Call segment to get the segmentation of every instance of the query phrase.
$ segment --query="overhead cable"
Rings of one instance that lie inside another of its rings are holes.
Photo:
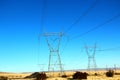
[[[106,27],[104,25],[111,22],[115,19],[119,17],[120,17],[120,14],[119,14],[115,16],[114,16],[110,19],[101,24],[97,25],[99,26],[94,27],[87,31],[81,34],[70,39],[71,40],[82,37],[83,36],[99,28],[104,27]]]
[[[115,48],[110,48],[97,50],[98,51],[113,51],[120,50],[120,47],[113,47]]]
[[[95,7],[98,1],[99,0],[96,0],[84,13],[74,22],[73,22],[69,28],[64,32],[67,33],[75,26],[73,25],[75,25],[84,17]]]

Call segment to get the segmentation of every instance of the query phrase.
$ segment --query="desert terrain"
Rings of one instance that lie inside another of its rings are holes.
[[[118,70],[115,72],[119,74],[114,74],[114,76],[112,77],[106,77],[105,72],[106,74],[106,70],[100,70],[96,71],[97,75],[95,77],[94,72],[94,71],[89,72],[90,75],[86,77],[88,78],[86,79],[82,79],[85,80],[120,80],[120,70]],[[8,79],[6,80],[36,80],[36,78],[26,78],[24,77],[29,76],[33,74],[34,73],[12,73],[4,72],[0,72],[0,76],[8,77]],[[67,71],[63,73],[65,73],[66,76],[67,74],[67,77],[65,78],[59,77],[59,72],[49,73],[45,72],[45,73],[48,77],[49,74],[53,75],[45,80],[78,80],[76,79],[72,79],[72,75],[77,71]],[[88,74],[88,71],[80,71],[83,72],[87,72]],[[0,80],[2,80],[1,78]]]

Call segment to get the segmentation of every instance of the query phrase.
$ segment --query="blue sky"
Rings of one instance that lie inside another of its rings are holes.
[[[105,51],[97,51],[96,54],[96,59],[97,67],[101,68],[102,67],[107,67],[105,66],[112,67],[115,63],[119,68],[120,66],[119,58],[120,54],[120,16],[114,19],[110,22],[103,25],[97,29],[90,32],[82,36],[78,36],[80,35],[91,29],[104,23],[112,18],[117,15],[120,15],[120,0],[96,0],[83,0],[30,0],[0,0],[0,55],[1,53],[0,62],[0,71],[13,72],[25,72],[38,71],[43,68],[45,70],[47,70],[48,64],[49,52],[47,44],[45,40],[44,36],[40,36],[40,41],[38,40],[38,36],[43,33],[41,29],[43,28],[45,32],[58,32],[62,31],[65,32],[65,36],[62,39],[60,47],[60,54],[63,65],[64,63],[64,68],[65,70],[74,69],[86,69],[87,67],[88,62],[87,55],[85,51],[85,43],[89,46],[94,46],[95,42],[97,45],[97,49],[101,49],[118,48],[116,49]],[[91,8],[85,16],[81,17],[90,7],[93,3],[94,5],[95,1],[96,3],[93,8]],[[75,24],[74,24],[68,32],[66,32],[71,25],[76,22],[79,18],[80,16],[80,20]],[[62,51],[66,43],[67,43],[67,45],[64,50],[62,53]],[[39,66],[37,65],[39,64],[44,64],[44,67],[43,65]],[[69,37],[69,43],[67,40]]]

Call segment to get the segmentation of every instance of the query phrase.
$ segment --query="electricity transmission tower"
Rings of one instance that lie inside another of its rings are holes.
[[[95,58],[96,48],[96,44],[92,47],[85,46],[87,55],[88,57],[88,71],[95,70],[96,72],[96,62]]]
[[[59,71],[60,73],[58,74],[63,75],[63,70],[61,62],[60,53],[59,55],[60,45],[61,39],[63,35],[63,33],[61,32],[57,33],[44,33],[45,39],[46,37],[47,44],[49,48],[50,54],[49,53],[49,58],[48,71],[50,72],[50,76],[52,76],[52,72],[54,76],[54,71]]]

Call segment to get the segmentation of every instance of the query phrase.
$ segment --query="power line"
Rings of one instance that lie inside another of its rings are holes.
[[[82,18],[86,16],[95,6],[97,4],[98,0],[97,0],[86,10],[88,11],[86,11],[73,23],[72,24],[65,32],[66,33],[67,33],[72,29],[74,25],[78,23],[81,19]]]
[[[119,14],[115,16],[101,24],[95,27],[94,27],[87,31],[81,34],[70,39],[71,40],[76,39],[74,38],[78,38],[87,34],[101,27],[106,27],[104,25],[108,23],[113,21],[115,19],[119,17],[120,17],[120,14]]]
[[[86,10],[88,11],[86,11],[73,23],[72,24],[65,32],[65,34],[69,32],[73,27],[74,25],[78,23],[81,19],[82,18],[86,16],[96,5],[98,1],[99,0],[97,0]],[[63,52],[66,47],[68,43],[69,42],[67,42],[62,52],[63,54]]]
[[[113,48],[109,48],[97,50],[95,51],[111,51],[120,50],[120,47],[115,47]]]
[[[68,44],[69,40],[69,39],[68,37],[67,41],[63,47],[62,51],[60,52],[63,53],[64,52]]]

